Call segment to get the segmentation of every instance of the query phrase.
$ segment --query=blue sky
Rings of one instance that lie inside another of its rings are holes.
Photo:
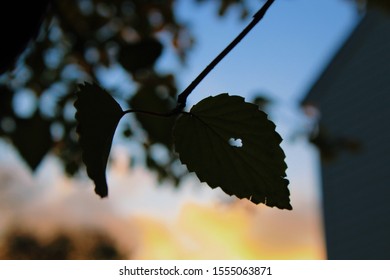
[[[297,101],[304,95],[310,85],[320,73],[324,66],[345,39],[358,20],[359,16],[352,1],[342,0],[280,0],[275,2],[268,12],[266,16],[237,47],[220,64],[203,82],[192,95],[190,101],[195,102],[211,94],[226,92],[248,96],[260,92],[264,92],[284,101]],[[161,68],[176,70],[179,75],[178,81],[183,88],[240,32],[250,19],[240,20],[238,10],[233,9],[223,18],[216,18],[217,8],[216,1],[201,5],[194,5],[193,1],[177,1],[177,7],[179,11],[179,20],[189,24],[191,32],[195,35],[196,43],[190,54],[185,67],[180,67],[179,63],[168,53],[159,63]],[[255,11],[262,5],[263,1],[249,1]]]

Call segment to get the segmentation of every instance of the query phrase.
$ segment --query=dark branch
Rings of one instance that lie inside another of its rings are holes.
[[[236,38],[215,58],[191,83],[178,97],[177,106],[171,111],[167,113],[161,113],[139,110],[128,110],[124,111],[124,114],[131,113],[139,113],[146,114],[154,116],[163,117],[170,117],[182,113],[184,113],[183,110],[186,105],[187,98],[192,92],[200,83],[213,69],[229,52],[235,48],[238,44],[253,28],[257,23],[259,23],[275,0],[267,0],[267,1],[258,12],[254,15],[252,20]]]
[[[192,92],[199,84],[211,71],[231,50],[235,48],[238,43],[249,33],[258,22],[260,22],[269,8],[275,0],[268,0],[258,12],[254,15],[252,20],[247,26],[228,46],[208,65],[196,78],[178,97],[178,102],[177,106],[172,113],[177,113],[183,110],[186,105],[187,98]]]

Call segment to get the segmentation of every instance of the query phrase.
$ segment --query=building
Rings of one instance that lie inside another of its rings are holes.
[[[315,106],[319,113],[319,132],[313,141],[320,147],[322,160],[322,182],[325,231],[328,259],[390,259],[390,16],[376,10],[369,10],[313,86],[303,101],[304,106],[310,104]]]

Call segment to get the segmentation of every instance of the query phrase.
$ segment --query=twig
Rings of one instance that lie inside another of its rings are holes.
[[[257,23],[259,23],[275,0],[267,0],[267,1],[258,12],[254,15],[252,20],[234,40],[213,60],[190,84],[178,97],[177,104],[174,109],[167,113],[161,113],[139,110],[128,110],[124,111],[124,114],[131,113],[139,113],[151,115],[161,117],[170,117],[182,113],[184,113],[183,110],[185,108],[187,99],[192,92],[200,83],[213,69],[230,51],[234,49],[237,45],[253,28]]]
[[[251,31],[256,24],[260,22],[269,8],[275,0],[267,0],[267,1],[258,12],[254,15],[252,20],[245,28],[226,48],[206,67],[191,83],[178,97],[178,103],[176,108],[172,111],[172,115],[173,114],[177,113],[183,110],[186,105],[187,98],[192,92],[199,84],[211,71],[231,50],[235,48],[238,43]]]

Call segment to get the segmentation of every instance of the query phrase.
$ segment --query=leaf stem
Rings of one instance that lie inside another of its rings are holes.
[[[191,83],[178,97],[178,102],[177,106],[172,113],[174,114],[183,110],[186,105],[187,98],[192,92],[200,83],[213,69],[230,51],[234,49],[239,42],[249,33],[258,22],[260,22],[269,8],[275,0],[267,0],[267,1],[258,12],[254,15],[252,20],[245,28],[226,48],[206,67]]]
[[[179,113],[181,112],[172,111],[167,113],[162,113],[149,111],[143,110],[134,109],[131,109],[123,111],[123,115],[130,113],[139,113],[153,116],[160,117],[170,117]]]

